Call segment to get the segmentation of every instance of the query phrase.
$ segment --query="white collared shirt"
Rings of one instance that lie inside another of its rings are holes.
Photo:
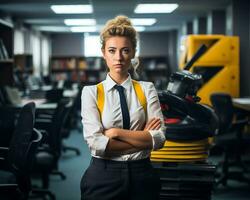
[[[100,121],[100,115],[97,106],[97,85],[89,86],[85,86],[82,91],[82,95],[81,100],[82,104],[82,108],[81,112],[83,127],[84,138],[89,146],[92,156],[99,158],[107,158],[105,155],[105,150],[109,140],[109,138],[103,134],[105,129],[116,128],[123,128],[122,114],[120,104],[119,95],[118,91],[114,87],[116,84],[108,74],[106,78],[103,82],[105,98],[103,113]],[[153,83],[149,82],[139,81],[147,100],[147,114],[146,116],[144,110],[139,101],[134,90],[130,74],[127,79],[120,85],[125,88],[124,90],[128,106],[130,117],[130,130],[143,130],[146,122],[154,117],[160,118],[162,122],[161,128],[158,130],[151,130],[149,131],[152,137],[153,147],[154,150],[162,147],[165,141],[165,137],[164,133],[166,128],[165,127],[157,93]],[[145,150],[130,154],[112,157],[113,158],[108,157],[108,159],[123,161],[128,160],[136,160],[145,158],[150,156],[150,150]]]

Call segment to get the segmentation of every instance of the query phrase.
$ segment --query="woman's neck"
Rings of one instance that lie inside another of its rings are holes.
[[[109,74],[112,79],[113,80],[118,84],[120,85],[121,84],[128,78],[128,73],[123,75],[122,74],[110,73]]]

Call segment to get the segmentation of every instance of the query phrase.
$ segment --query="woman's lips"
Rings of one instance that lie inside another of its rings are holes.
[[[122,64],[115,64],[115,67],[122,67],[124,65]]]

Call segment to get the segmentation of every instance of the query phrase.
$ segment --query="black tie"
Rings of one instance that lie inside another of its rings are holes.
[[[123,120],[123,129],[130,129],[130,119],[128,107],[126,101],[126,99],[124,93],[124,88],[121,86],[115,85],[114,87],[119,93],[121,108]]]

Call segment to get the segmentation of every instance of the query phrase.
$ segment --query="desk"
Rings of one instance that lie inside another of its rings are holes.
[[[77,96],[78,90],[64,90],[63,93],[63,97],[66,97],[73,98]]]
[[[233,103],[233,105],[237,108],[238,108],[242,109],[246,111],[250,111],[250,97],[245,97],[247,98],[234,98],[232,99]]]
[[[47,109],[49,110],[56,109],[57,105],[57,103],[46,103],[46,99],[31,99],[26,98],[22,99],[22,100],[21,104],[17,104],[17,105],[11,107],[20,108],[21,108],[26,104],[30,102],[34,102],[36,106],[36,109],[42,109],[40,110],[45,109],[45,110]]]
[[[63,89],[63,97],[75,97],[77,95],[78,91],[78,89]],[[46,93],[46,91],[52,90],[53,89],[52,86],[42,86],[40,91]]]

